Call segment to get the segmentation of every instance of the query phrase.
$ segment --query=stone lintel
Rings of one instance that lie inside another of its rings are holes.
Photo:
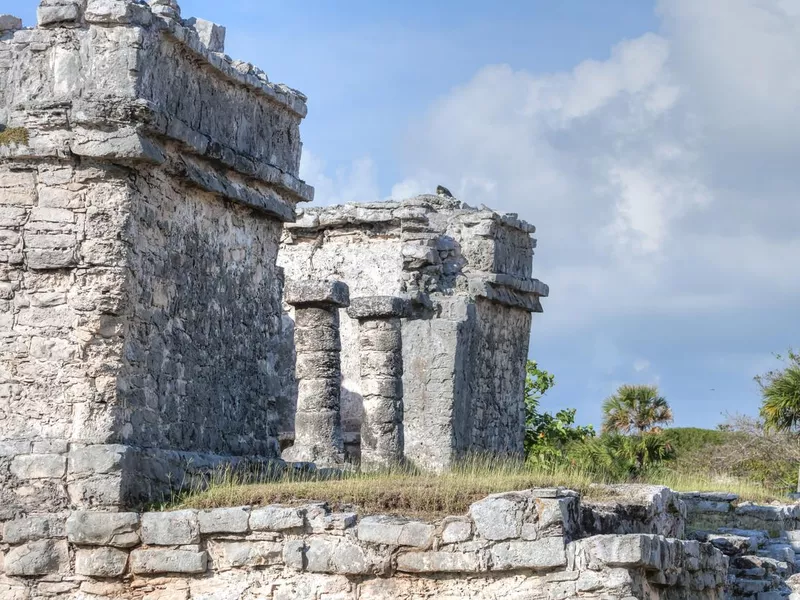
[[[394,317],[399,318],[408,317],[411,311],[410,302],[404,298],[393,296],[371,296],[352,299],[350,306],[347,311],[348,316],[354,319],[369,319],[390,318]]]
[[[0,32],[10,31],[14,31],[22,29],[23,23],[21,19],[12,15],[8,14],[0,14]]]
[[[287,284],[284,291],[284,298],[287,303],[296,307],[322,305],[340,308],[345,308],[350,305],[349,288],[344,282],[335,281],[306,280],[308,281],[294,281]]]

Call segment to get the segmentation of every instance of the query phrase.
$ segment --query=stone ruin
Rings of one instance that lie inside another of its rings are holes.
[[[800,597],[800,511],[797,506],[755,506],[725,494],[677,494],[660,487],[616,486],[589,500],[565,489],[527,490],[495,495],[472,504],[467,514],[426,521],[356,513],[322,503],[163,512],[133,512],[223,465],[249,468],[313,462],[322,467],[409,465],[441,470],[468,454],[519,455],[523,441],[523,384],[531,320],[548,288],[532,278],[533,228],[514,216],[468,206],[449,197],[422,196],[404,201],[299,210],[297,204],[313,200],[313,189],[299,179],[300,123],[307,113],[305,96],[224,53],[225,28],[199,19],[183,19],[175,0],[41,0],[37,28],[23,29],[20,19],[0,14],[0,593],[0,600],[221,599],[362,600],[392,598],[766,600]]]
[[[298,178],[301,149],[299,126],[307,111],[302,93],[271,81],[262,70],[224,55],[225,28],[200,19],[183,19],[173,0],[41,0],[36,28],[24,29],[18,18],[0,18],[0,505],[45,509],[128,507],[160,498],[217,467],[288,462],[339,468],[354,463],[370,468],[405,464],[438,471],[470,453],[521,455],[524,435],[523,386],[532,318],[548,288],[532,278],[533,227],[513,216],[469,207],[449,197],[421,196],[410,200],[297,211],[297,204],[313,200],[313,189]]]

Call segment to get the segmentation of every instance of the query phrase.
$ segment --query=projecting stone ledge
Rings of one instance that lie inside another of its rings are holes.
[[[348,285],[340,281],[294,281],[288,283],[284,291],[284,298],[287,303],[294,306],[304,306],[323,305],[343,308],[350,305]]]
[[[356,319],[383,318],[389,318],[394,317],[399,318],[408,317],[411,311],[410,301],[404,298],[393,296],[371,296],[352,299],[350,306],[347,311],[349,317]]]

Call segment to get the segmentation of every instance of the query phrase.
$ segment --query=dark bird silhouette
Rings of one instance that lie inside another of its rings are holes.
[[[446,187],[439,185],[436,190],[437,195],[447,198],[455,198],[452,194]]]

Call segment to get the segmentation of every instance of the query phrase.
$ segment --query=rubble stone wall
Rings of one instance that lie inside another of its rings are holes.
[[[79,511],[56,514],[27,514],[5,522],[0,550],[0,597],[18,600],[46,597],[62,600],[81,598],[145,599],[168,598],[202,599],[265,598],[307,600],[354,600],[396,598],[556,599],[585,598],[671,600],[721,600],[724,596],[726,558],[710,544],[646,534],[582,536],[579,526],[580,500],[575,493],[558,490],[531,490],[494,495],[472,505],[468,514],[428,522],[389,516],[359,516],[354,513],[332,512],[324,505],[245,507],[153,513],[104,513]]]

